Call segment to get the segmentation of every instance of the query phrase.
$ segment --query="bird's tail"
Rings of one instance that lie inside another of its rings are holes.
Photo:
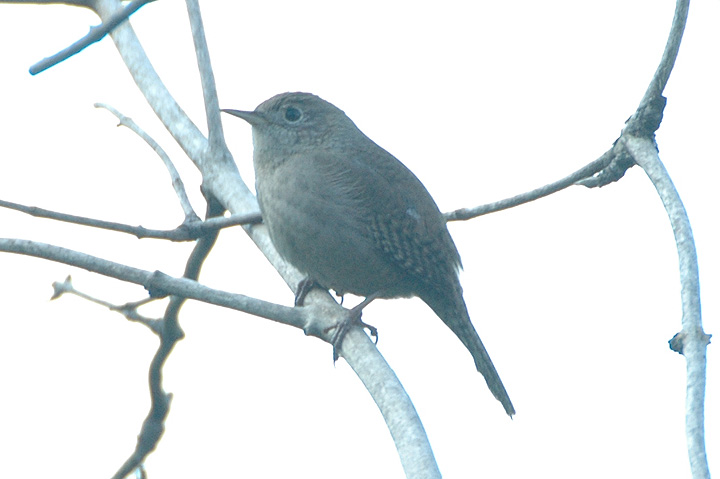
[[[494,396],[503,406],[506,412],[511,418],[515,413],[515,409],[491,359],[471,321],[463,298],[461,290],[455,294],[441,296],[436,294],[422,295],[421,297],[456,335],[462,342],[473,356],[477,369],[483,376],[490,390]]]

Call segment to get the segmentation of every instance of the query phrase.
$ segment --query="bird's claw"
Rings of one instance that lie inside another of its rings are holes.
[[[294,304],[296,306],[303,306],[305,298],[313,287],[319,286],[317,282],[311,278],[306,277],[298,283],[297,290],[295,295]]]
[[[377,328],[362,321],[362,311],[354,309],[350,311],[350,316],[344,319],[338,323],[325,329],[324,332],[327,333],[331,330],[336,329],[330,342],[333,346],[333,362],[336,362],[339,358],[339,350],[345,337],[352,326],[357,325],[364,329],[368,329],[371,336],[375,338],[374,344],[377,344],[379,338]]]

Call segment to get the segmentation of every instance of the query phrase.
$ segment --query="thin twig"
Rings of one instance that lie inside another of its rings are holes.
[[[239,294],[214,289],[184,278],[174,278],[158,271],[152,272],[136,268],[57,246],[28,240],[0,238],[0,251],[32,256],[73,266],[126,282],[137,284],[146,288],[152,297],[160,297],[174,295],[240,311],[302,329],[306,326],[307,320],[301,308],[287,307]]]
[[[534,190],[505,199],[491,203],[471,208],[464,208],[449,212],[444,214],[447,221],[468,220],[483,215],[514,207],[552,194],[577,183],[578,181],[593,175],[608,166],[611,160],[610,150],[593,162],[587,165],[568,176],[562,179]]]
[[[98,42],[140,8],[146,4],[156,0],[134,0],[128,4],[110,18],[98,26],[91,27],[90,31],[86,36],[59,52],[38,62],[29,69],[30,74],[35,75],[65,60],[78,53],[93,43]],[[93,2],[77,2],[83,6],[92,6]],[[55,3],[66,3],[64,2],[52,2]],[[49,3],[47,2],[37,2],[40,3]]]
[[[94,0],[67,0],[63,1],[59,0],[2,0],[0,3],[15,4],[32,4],[43,5],[58,4],[83,7],[87,8],[92,9],[93,7]]]
[[[141,238],[149,238],[169,240],[176,242],[193,241],[201,237],[209,232],[233,226],[256,224],[261,222],[261,217],[257,212],[245,215],[234,215],[227,217],[212,218],[205,221],[198,220],[190,222],[185,222],[176,228],[171,230],[148,229],[142,226],[134,226],[58,212],[37,207],[24,205],[2,200],[0,200],[0,207],[11,209],[33,216],[76,224],[129,234]]]
[[[125,116],[113,107],[103,103],[95,103],[94,107],[106,109],[118,118],[119,122],[118,126],[125,126],[135,133],[151,147],[163,162],[170,176],[173,187],[177,195],[186,218],[185,222],[191,222],[199,219],[191,205],[181,178],[173,163],[167,154],[161,146],[129,117]]]
[[[152,66],[130,23],[126,22],[111,32],[110,36],[140,91],[161,121],[191,160],[196,161],[203,156],[207,148],[207,143],[202,133],[170,94]],[[96,0],[93,5],[94,11],[106,22],[114,16],[123,8],[118,0]]]
[[[146,317],[137,312],[139,307],[157,300],[157,298],[146,298],[139,301],[117,305],[105,301],[82,292],[74,288],[71,276],[67,276],[63,282],[52,282],[54,292],[50,300],[55,300],[65,294],[71,294],[82,298],[86,300],[105,307],[112,311],[122,314],[127,320],[143,324],[156,334],[160,335],[160,320]]]

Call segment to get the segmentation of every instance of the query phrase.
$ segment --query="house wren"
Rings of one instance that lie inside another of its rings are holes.
[[[446,323],[472,354],[478,371],[483,375],[492,393],[502,404],[507,414],[513,416],[515,410],[492,362],[469,318],[458,276],[460,257],[447,228],[445,220],[431,196],[417,177],[398,160],[363,134],[342,110],[314,95],[306,93],[284,93],[265,101],[253,111],[223,110],[252,124],[257,197],[264,222],[277,250],[286,260],[317,283],[336,292],[384,298],[418,296]]]

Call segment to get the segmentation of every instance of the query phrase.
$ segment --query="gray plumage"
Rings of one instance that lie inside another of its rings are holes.
[[[276,249],[290,263],[321,285],[342,294],[347,292],[362,296],[377,294],[383,298],[419,296],[458,337],[472,354],[478,371],[482,373],[491,391],[511,417],[515,411],[491,360],[469,318],[458,277],[460,257],[437,205],[418,178],[398,160],[363,134],[342,110],[314,95],[306,93],[284,93],[265,101],[253,111],[222,110],[248,121],[253,127],[254,161],[258,199],[263,218]]]

